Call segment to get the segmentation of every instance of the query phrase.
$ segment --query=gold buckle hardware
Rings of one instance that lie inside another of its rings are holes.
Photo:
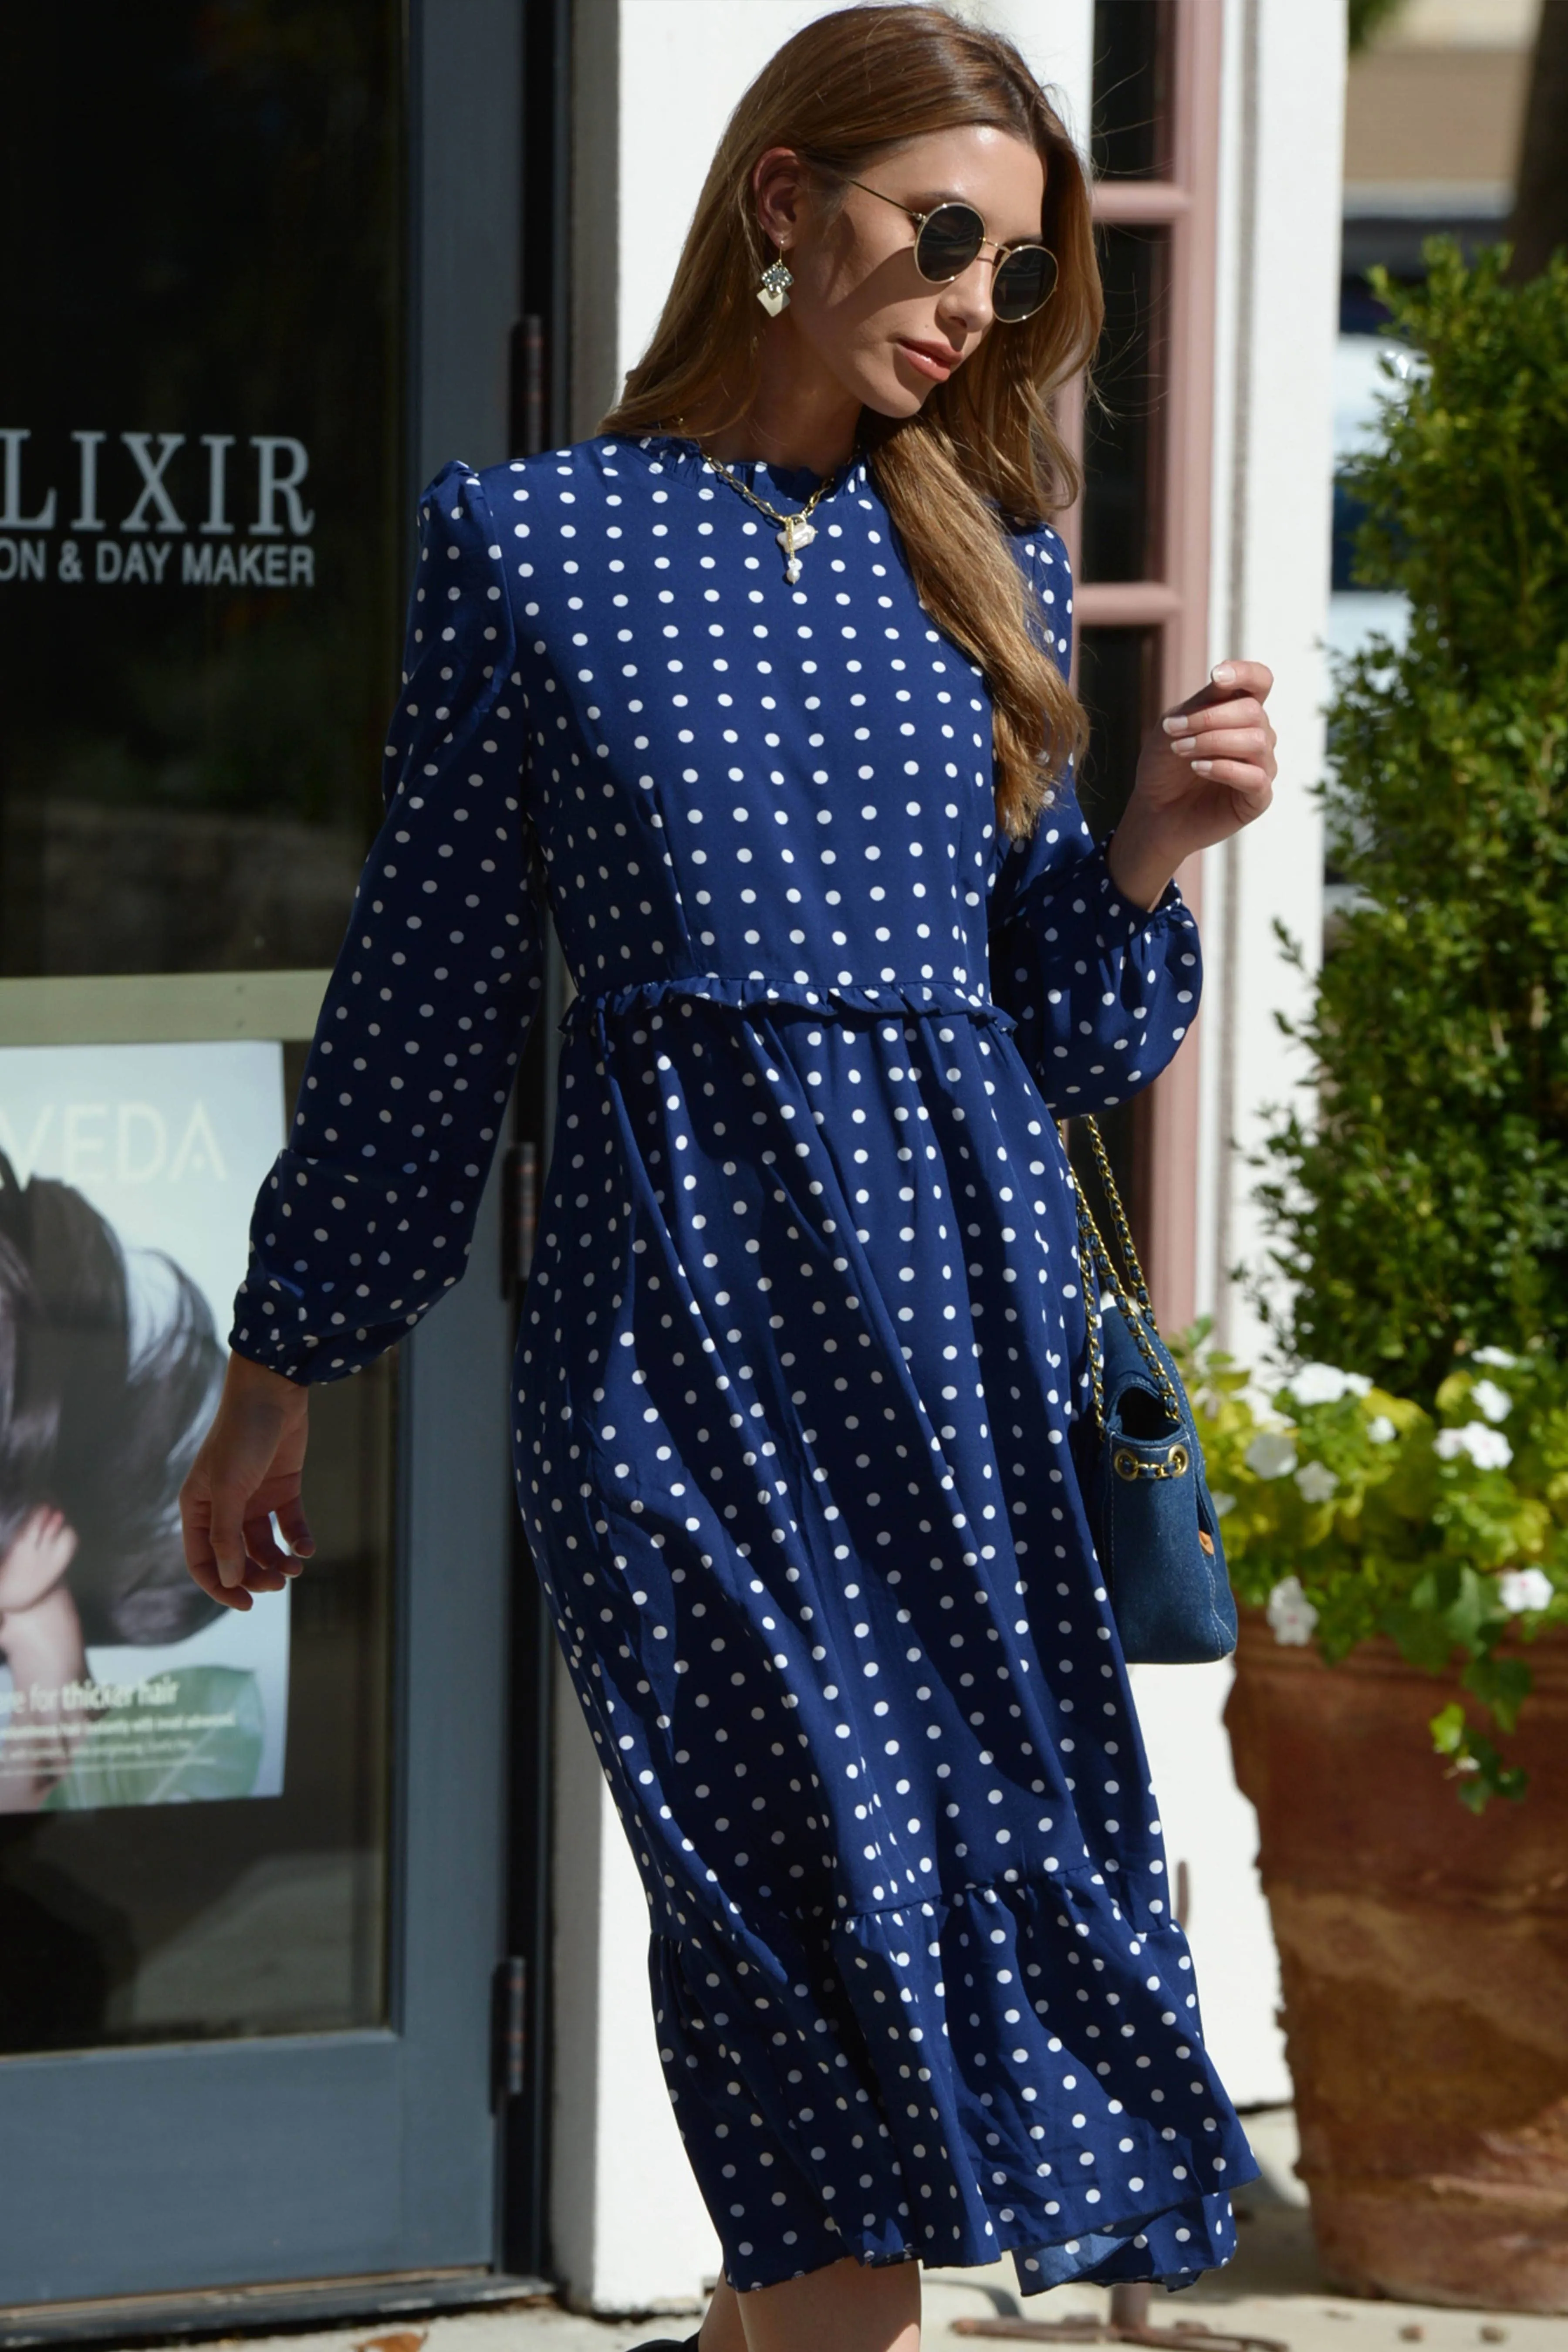
[[[1189,1450],[1183,1442],[1172,1444],[1163,1463],[1146,1462],[1126,1448],[1118,1449],[1112,1455],[1112,1465],[1117,1475],[1126,1481],[1133,1482],[1141,1478],[1178,1478],[1185,1475],[1191,1466]]]

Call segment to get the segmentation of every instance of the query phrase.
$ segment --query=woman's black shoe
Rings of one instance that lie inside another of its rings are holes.
[[[698,2352],[699,2336],[695,2334],[685,2339],[659,2338],[631,2348],[631,2352]]]

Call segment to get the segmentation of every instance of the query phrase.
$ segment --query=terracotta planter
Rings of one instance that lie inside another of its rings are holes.
[[[1237,1679],[1226,1714],[1239,1783],[1260,1815],[1260,1867],[1281,1959],[1287,2037],[1315,2230],[1325,2273],[1342,2289],[1437,2304],[1568,2312],[1568,1634],[1542,1638],[1530,1651],[1536,1687],[1509,1751],[1531,1775],[1522,1804],[1495,1801],[1479,1819],[1460,1805],[1430,1745],[1427,1720],[1458,1689],[1414,1670],[1382,1641],[1329,1669],[1312,1649],[1281,1647],[1258,1612],[1244,1612]]]

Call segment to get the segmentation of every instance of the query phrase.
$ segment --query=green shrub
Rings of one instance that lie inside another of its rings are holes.
[[[1412,626],[1404,651],[1380,644],[1339,667],[1329,719],[1332,778],[1323,793],[1336,865],[1357,893],[1321,975],[1311,1016],[1295,1030],[1316,1066],[1316,1124],[1289,1117],[1271,1138],[1262,1201],[1293,1304],[1270,1317],[1290,1359],[1328,1360],[1430,1408],[1457,1360],[1478,1348],[1568,1349],[1568,259],[1522,287],[1503,283],[1504,247],[1466,265],[1451,240],[1432,241],[1425,285],[1400,290],[1380,275],[1377,289],[1413,353],[1405,398],[1387,404],[1381,443],[1354,470],[1369,515],[1358,546],[1358,576],[1408,594]]]
[[[1314,1644],[1331,1664],[1373,1635],[1388,1635],[1410,1663],[1436,1675],[1451,1668],[1504,1735],[1511,1732],[1532,1682],[1524,1649],[1543,1628],[1568,1626],[1568,1366],[1543,1350],[1520,1356],[1488,1349],[1442,1382],[1431,1411],[1328,1363],[1307,1363],[1266,1400],[1199,1329],[1176,1343],[1193,1401],[1233,1588],[1241,1601],[1266,1610],[1277,1641]],[[1527,1779],[1467,1717],[1464,1702],[1450,1700],[1430,1721],[1433,1738],[1465,1802],[1479,1811],[1492,1795],[1522,1796]]]

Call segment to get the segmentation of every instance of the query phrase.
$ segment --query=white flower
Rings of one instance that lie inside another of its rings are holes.
[[[1340,1483],[1338,1475],[1321,1462],[1309,1461],[1295,1472],[1295,1481],[1305,1500],[1312,1504],[1326,1502],[1336,1491]]]
[[[1381,1445],[1394,1442],[1398,1434],[1395,1423],[1384,1413],[1378,1413],[1372,1417],[1366,1427],[1366,1434],[1370,1442]]]
[[[1267,1479],[1285,1475],[1295,1469],[1298,1459],[1291,1433],[1284,1431],[1264,1430],[1258,1432],[1250,1442],[1244,1457],[1246,1464],[1258,1477]]]
[[[1283,1645],[1304,1645],[1309,1642],[1320,1614],[1306,1597],[1299,1578],[1292,1575],[1275,1586],[1270,1593],[1267,1608],[1268,1620],[1278,1642]]]
[[[1506,1418],[1511,1409],[1512,1397],[1489,1380],[1481,1380],[1474,1384],[1471,1391],[1471,1400],[1489,1423],[1498,1423]]]
[[[1258,1427],[1280,1428],[1292,1425],[1275,1408],[1272,1401],[1274,1391],[1262,1386],[1257,1379],[1252,1378],[1241,1392],[1238,1401],[1251,1414]]]
[[[1210,1496],[1215,1518],[1222,1518],[1232,1511],[1236,1507],[1237,1497],[1232,1494],[1223,1491],[1214,1491]]]
[[[1549,1578],[1540,1568],[1508,1570],[1498,1578],[1499,1594],[1504,1608],[1512,1614],[1546,1608],[1554,1598],[1554,1589]]]
[[[1302,1367],[1287,1384],[1288,1392],[1303,1407],[1322,1403],[1336,1403],[1348,1394],[1364,1395],[1372,1383],[1365,1376],[1350,1373],[1325,1363],[1313,1362]]]
[[[1472,1359],[1475,1362],[1505,1369],[1516,1366],[1521,1360],[1516,1354],[1496,1347],[1489,1347],[1476,1349]]]
[[[1441,1460],[1453,1460],[1465,1454],[1479,1469],[1505,1468],[1512,1459],[1512,1449],[1505,1436],[1484,1423],[1470,1422],[1463,1427],[1441,1430],[1435,1442],[1435,1451]]]

